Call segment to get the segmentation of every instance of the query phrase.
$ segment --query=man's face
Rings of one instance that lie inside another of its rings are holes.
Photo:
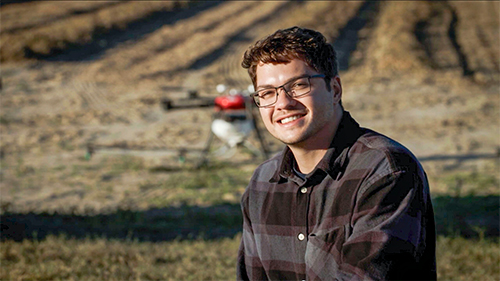
[[[341,110],[338,104],[342,92],[338,76],[331,79],[329,91],[324,78],[318,78],[310,79],[311,85],[311,90],[309,94],[294,99],[285,94],[283,89],[279,89],[277,102],[272,106],[259,109],[261,116],[266,127],[272,135],[286,144],[292,146],[311,147],[331,141],[332,133],[335,128],[335,110]],[[256,91],[268,87],[278,87],[295,78],[307,75],[313,75],[320,74],[310,67],[302,60],[295,59],[290,62],[285,64],[258,64],[256,71]]]

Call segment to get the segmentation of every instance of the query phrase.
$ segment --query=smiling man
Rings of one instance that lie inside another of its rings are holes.
[[[293,27],[275,33],[257,42],[246,51],[242,64],[248,71],[256,90],[253,96],[267,130],[287,146],[282,152],[260,165],[256,170],[242,198],[243,232],[238,258],[238,280],[435,280],[435,230],[433,212],[426,175],[418,161],[404,146],[374,131],[361,127],[341,105],[342,87],[338,73],[335,51],[321,34],[312,30]]]

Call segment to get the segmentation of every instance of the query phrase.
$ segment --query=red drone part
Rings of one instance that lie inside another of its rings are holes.
[[[245,99],[242,95],[238,94],[239,95],[229,95],[216,97],[214,101],[216,107],[220,108],[221,110],[236,109],[244,109],[245,107]]]

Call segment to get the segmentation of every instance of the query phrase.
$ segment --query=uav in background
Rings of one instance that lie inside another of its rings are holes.
[[[220,84],[216,87],[218,94],[224,94],[213,99],[209,98],[199,98],[197,91],[190,91],[188,99],[179,100],[175,104],[171,99],[165,98],[162,100],[163,108],[168,111],[175,109],[198,107],[206,107],[213,106],[215,111],[212,117],[210,134],[204,148],[199,162],[198,167],[206,163],[207,155],[209,154],[215,135],[225,144],[214,153],[217,156],[224,156],[228,158],[232,156],[238,147],[244,146],[255,154],[261,154],[266,160],[269,156],[269,153],[264,142],[263,137],[256,123],[255,115],[253,110],[253,103],[247,93],[253,91],[253,86],[249,86],[248,91],[238,91],[232,88],[227,95],[225,85]],[[253,131],[255,132],[260,145],[260,152],[247,140]]]
[[[210,125],[210,133],[204,147],[201,151],[201,155],[195,167],[198,168],[206,164],[210,155],[227,158],[232,157],[238,147],[246,147],[254,156],[259,155],[266,159],[269,157],[269,151],[266,146],[260,130],[256,123],[256,119],[254,111],[254,105],[248,93],[253,91],[253,85],[244,91],[239,91],[235,89],[227,90],[225,85],[219,84],[216,89],[220,96],[214,97],[200,97],[197,91],[193,90],[188,91],[188,97],[175,100],[170,98],[162,98],[161,101],[162,108],[167,112],[180,109],[195,108],[213,107],[214,111]],[[133,150],[142,150],[139,148],[134,148],[123,146],[108,146],[88,144],[86,157],[90,158],[97,150],[110,149]],[[179,159],[183,161],[187,153],[194,152],[200,152],[200,149],[183,147],[178,149],[170,148],[158,149],[165,151],[172,151],[177,152]],[[260,148],[256,148],[248,139],[254,131],[259,142]],[[222,141],[223,146],[212,152],[211,149],[214,143],[214,136]]]

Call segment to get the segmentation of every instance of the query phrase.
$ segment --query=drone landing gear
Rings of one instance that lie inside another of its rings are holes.
[[[265,160],[269,157],[269,153],[262,136],[260,131],[255,122],[255,117],[253,113],[246,111],[247,115],[239,115],[238,120],[242,116],[246,117],[243,120],[249,119],[251,126],[251,130],[255,132],[260,145],[260,149],[256,148],[252,143],[247,140],[248,135],[240,141],[236,143],[230,144],[227,142],[220,148],[216,150],[213,154],[218,157],[231,158],[235,153],[237,148],[246,148],[252,155],[254,157],[262,156]],[[211,147],[213,143],[215,134],[211,129],[209,137],[202,152],[201,156],[199,160],[195,166],[196,170],[208,164],[208,156],[210,152]],[[225,118],[234,121],[234,115],[223,113],[222,114],[226,114]],[[212,123],[221,117],[219,113],[213,117]]]

